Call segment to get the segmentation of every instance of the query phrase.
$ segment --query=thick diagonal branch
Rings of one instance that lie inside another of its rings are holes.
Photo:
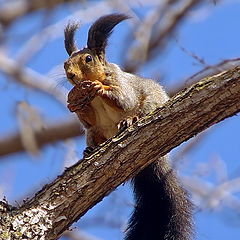
[[[76,221],[88,210],[119,185],[135,175],[142,169],[152,162],[155,161],[183,142],[189,139],[210,126],[222,120],[235,114],[240,111],[240,66],[233,69],[203,80],[178,94],[167,102],[164,106],[135,124],[122,133],[104,143],[101,148],[97,151],[89,158],[84,159],[68,169],[52,183],[46,186],[20,208],[13,210],[3,204],[0,207],[0,221],[5,223],[2,231],[0,228],[0,238],[4,231],[13,238],[17,230],[21,237],[13,239],[22,239],[28,235],[31,239],[52,240],[57,239],[72,223]]]

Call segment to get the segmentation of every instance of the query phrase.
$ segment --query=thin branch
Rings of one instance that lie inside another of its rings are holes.
[[[75,0],[40,0],[42,1],[36,0],[22,0],[20,1],[9,1],[3,5],[4,6],[0,8],[0,21],[4,26],[8,26],[9,25],[14,21],[21,17],[36,11],[43,9],[52,9],[57,6],[63,3],[72,2],[77,1]]]
[[[134,8],[141,6],[148,7],[154,7],[159,4],[156,0],[137,0],[139,1],[134,0],[130,0],[126,3],[118,0],[113,0],[109,1],[102,1],[91,3],[91,2],[83,8],[76,11],[72,14],[68,16],[53,24],[46,27],[39,32],[32,36],[26,43],[17,55],[17,58],[20,59],[24,58],[24,62],[28,61],[42,49],[47,43],[63,36],[63,30],[66,25],[70,19],[81,20],[81,24],[85,24],[94,21],[97,17],[105,14],[109,14],[116,10],[126,12],[132,16],[134,16],[133,12],[129,9]],[[29,55],[26,58],[25,55]]]
[[[165,15],[165,16],[161,18],[161,22],[157,22],[160,27],[153,32],[149,41],[147,50],[145,54],[145,61],[143,62],[139,62],[139,59],[134,59],[134,56],[131,56],[130,59],[126,60],[124,67],[125,71],[130,72],[136,72],[140,68],[142,64],[150,59],[152,59],[158,55],[159,57],[159,52],[163,50],[166,43],[170,36],[172,36],[175,31],[186,17],[188,12],[195,7],[205,0],[185,0],[179,5],[178,1],[170,1],[167,8],[168,10]],[[134,47],[126,52],[141,52],[142,48],[142,44],[137,45],[139,46]],[[175,4],[177,2],[178,6]],[[170,5],[172,8],[171,10]]]
[[[88,158],[83,159],[68,169],[52,183],[47,185],[32,198],[24,203],[22,207],[14,209],[6,203],[0,202],[0,221],[4,223],[0,232],[0,237],[7,233],[10,239],[22,239],[26,236],[31,239],[54,240],[58,238],[72,223],[76,221],[105,196],[119,185],[135,175],[149,164],[160,159],[175,147],[216,123],[236,114],[240,111],[240,104],[239,100],[240,92],[240,66],[233,69],[203,80],[180,93],[170,100],[163,106],[148,116],[142,119],[121,133],[106,142]],[[163,166],[159,163],[159,167]]]
[[[185,0],[182,5],[176,10],[175,8],[173,11],[169,11],[167,17],[166,24],[159,33],[158,36],[155,36],[150,43],[149,50],[150,48],[150,52],[149,56],[153,56],[155,50],[162,46],[162,43],[167,39],[165,38],[172,34],[175,29],[181,24],[182,20],[186,17],[186,13],[188,13],[188,12],[199,4],[203,2],[202,0]]]
[[[185,155],[189,154],[192,151],[199,146],[199,142],[200,143],[205,139],[207,131],[206,131],[197,135],[195,138],[191,139],[191,141],[177,152],[177,154],[171,157],[172,167],[176,170],[179,163]]]
[[[209,66],[205,60],[193,52],[181,45],[177,39],[176,38],[176,42],[181,50],[187,55],[194,59],[198,63],[201,65],[207,67],[205,66]]]
[[[73,120],[63,123],[54,124],[47,126],[43,129],[34,132],[35,139],[38,147],[42,147],[47,144],[52,143],[56,141],[62,140],[74,137],[80,136],[84,134],[84,132],[79,123],[80,122],[76,120]],[[3,156],[21,151],[25,151],[25,149],[23,143],[22,143],[20,134],[7,134],[9,135],[0,139],[0,156]]]
[[[240,58],[236,58],[234,59],[230,59],[224,60],[214,65],[209,65],[204,68],[190,77],[188,78],[184,81],[185,83],[183,86],[182,82],[180,85],[176,86],[172,89],[168,91],[168,93],[170,96],[174,96],[176,94],[184,88],[188,87],[193,84],[199,81],[204,78],[220,73],[220,72],[228,70],[235,67],[240,66]]]
[[[193,195],[193,199],[195,199],[197,205],[202,209],[206,209],[213,210],[218,208],[222,205],[224,205],[238,213],[240,213],[239,209],[240,205],[240,199],[233,194],[239,192],[240,186],[240,178],[236,178],[222,182],[223,183],[214,184],[206,180],[201,179],[197,177],[190,177],[183,177],[182,180],[187,188],[190,189]]]

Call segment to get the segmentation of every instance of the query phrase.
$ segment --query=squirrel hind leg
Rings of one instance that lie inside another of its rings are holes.
[[[83,156],[85,157],[89,157],[92,153],[98,149],[100,144],[107,140],[107,139],[100,134],[94,127],[89,127],[88,129],[87,127],[86,134],[87,146],[85,150],[83,152]]]

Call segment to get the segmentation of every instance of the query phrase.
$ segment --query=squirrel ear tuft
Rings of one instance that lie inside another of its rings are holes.
[[[77,46],[74,38],[76,30],[79,28],[79,23],[68,23],[68,25],[66,27],[64,31],[65,39],[64,44],[65,42],[65,48],[67,52],[69,55],[70,56],[73,52],[78,50],[78,48]]]
[[[107,41],[112,32],[114,27],[119,23],[124,20],[129,19],[130,17],[124,14],[109,14],[111,15],[106,15],[96,20],[89,30],[88,34],[88,38],[87,45],[89,49],[95,51],[98,56],[104,55],[106,46],[107,46]]]

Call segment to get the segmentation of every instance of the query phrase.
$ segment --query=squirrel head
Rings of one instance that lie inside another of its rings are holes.
[[[105,68],[106,63],[105,54],[105,49],[107,45],[107,41],[112,32],[114,27],[120,22],[129,18],[127,15],[121,14],[111,14],[99,18],[90,28],[88,34],[87,47],[82,49],[83,50],[78,50],[74,38],[75,33],[79,26],[79,23],[69,23],[65,29],[65,46],[66,50],[70,57],[64,64],[64,66],[68,80],[74,85],[77,85],[80,81],[85,80],[96,81],[94,80],[102,81],[106,78],[105,73]]]

